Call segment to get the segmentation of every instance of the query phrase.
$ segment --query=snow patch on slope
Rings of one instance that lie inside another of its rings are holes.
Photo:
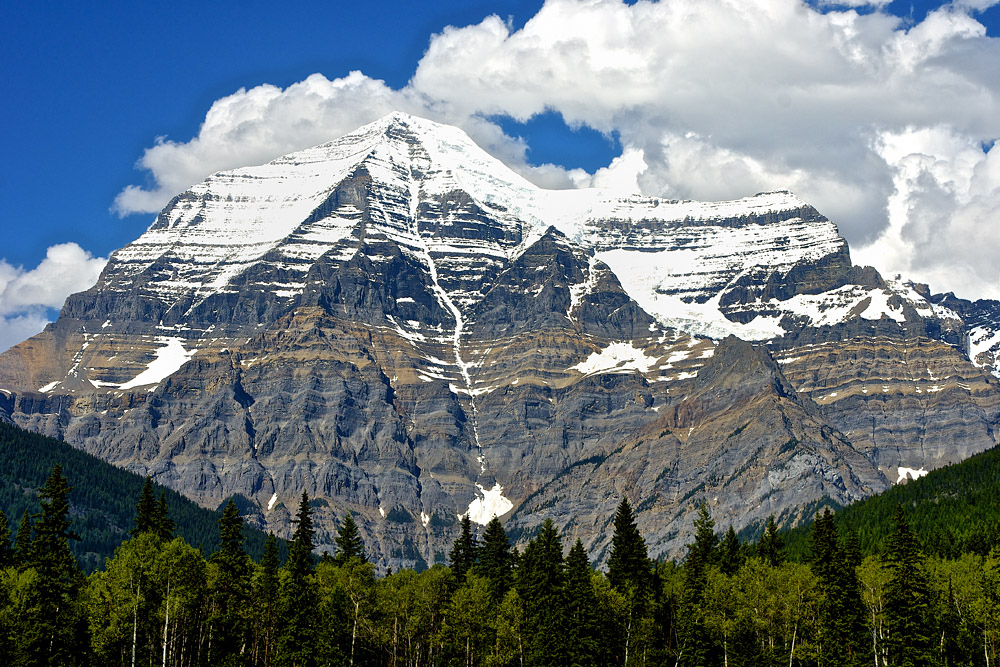
[[[907,481],[907,479],[911,479],[915,480],[928,474],[928,472],[925,468],[917,469],[902,467],[898,467],[898,477],[896,481],[897,484]]]
[[[621,373],[635,371],[642,373],[648,373],[658,361],[658,357],[647,355],[644,350],[636,348],[631,342],[614,342],[598,352],[594,352],[585,360],[569,368],[585,375],[608,373]]]
[[[503,516],[513,508],[513,503],[502,494],[503,487],[497,482],[492,489],[488,490],[479,484],[475,485],[483,497],[476,497],[470,504],[468,508],[468,514],[471,521],[484,526],[495,517]]]
[[[120,385],[118,389],[130,389],[141,386],[157,384],[177,371],[189,360],[196,350],[186,350],[180,338],[174,337],[158,338],[164,345],[155,351],[156,358],[148,364],[147,368],[130,381]]]

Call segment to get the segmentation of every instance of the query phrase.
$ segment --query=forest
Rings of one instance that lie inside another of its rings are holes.
[[[809,529],[807,554],[801,559],[788,558],[785,540],[772,518],[757,541],[740,541],[732,527],[719,533],[706,505],[698,507],[694,536],[681,563],[651,561],[628,499],[622,499],[613,520],[614,531],[606,572],[595,569],[579,539],[568,549],[554,524],[546,519],[519,553],[496,518],[477,534],[466,515],[449,554],[449,563],[421,571],[377,572],[350,513],[341,520],[334,554],[314,555],[312,507],[303,492],[286,558],[281,563],[277,540],[270,535],[257,562],[245,550],[244,520],[231,500],[218,520],[218,548],[208,556],[179,537],[162,496],[158,501],[148,479],[136,500],[133,530],[101,568],[86,577],[73,556],[68,481],[57,464],[38,493],[40,512],[24,515],[15,532],[0,512],[0,653],[9,665],[251,665],[255,666],[370,665],[402,666],[683,665],[807,665],[946,666],[995,664],[1000,622],[1000,551],[926,556],[901,504],[895,506],[891,529],[877,551],[864,555],[855,532],[839,529],[829,508],[818,514]]]

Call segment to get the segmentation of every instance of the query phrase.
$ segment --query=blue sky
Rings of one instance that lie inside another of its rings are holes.
[[[718,109],[734,103],[726,94],[743,80],[762,77],[760,88],[749,93],[765,99],[770,84],[795,107],[802,61],[853,96],[852,77],[866,76],[791,41],[787,53],[770,55],[745,73],[738,51],[719,69],[711,62],[680,91],[735,71],[734,85],[722,83],[679,101],[671,80],[642,99],[617,102],[632,89],[602,93],[575,61],[549,75],[544,68],[570,50],[604,42],[597,35],[609,21],[622,20],[632,60],[663,57],[660,43],[643,44],[642,24],[656,18],[651,3],[619,4],[610,0],[557,0],[542,14],[543,2],[451,0],[428,3],[399,2],[279,4],[244,0],[238,2],[106,3],[35,2],[7,5],[0,27],[0,123],[4,158],[0,169],[0,349],[53,315],[52,305],[66,296],[55,292],[87,288],[70,278],[46,291],[37,285],[49,275],[35,267],[62,265],[65,275],[96,276],[100,259],[139,236],[152,219],[158,201],[203,171],[228,166],[241,155],[221,157],[193,145],[209,109],[220,100],[267,83],[284,92],[316,72],[332,83],[357,70],[380,96],[377,104],[348,96],[338,103],[366,107],[352,116],[319,122],[308,135],[261,143],[244,155],[251,161],[348,126],[398,103],[463,126],[475,138],[537,183],[553,187],[630,182],[649,194],[704,198],[737,196],[785,182],[836,220],[854,248],[886,237],[882,255],[895,256],[902,269],[943,264],[926,276],[946,275],[947,261],[964,252],[960,247],[935,260],[913,237],[929,223],[910,218],[892,223],[892,207],[912,211],[918,202],[962,223],[985,205],[971,194],[954,194],[947,185],[962,179],[938,164],[968,164],[965,144],[989,145],[1000,131],[989,117],[1000,88],[989,66],[1000,72],[995,36],[1000,34],[1000,9],[987,0],[967,0],[966,4],[892,2],[858,7],[862,15],[884,16],[890,25],[871,19],[859,23],[871,71],[886,67],[877,54],[913,35],[914,49],[938,49],[940,53],[884,80],[929,91],[924,98],[903,92],[878,110],[865,136],[852,143],[836,133],[848,131],[805,102],[794,116],[815,121],[768,126],[768,116],[754,117],[753,104],[728,117]],[[935,86],[941,68],[982,88],[975,99],[989,98],[981,109],[956,100],[953,113]],[[153,159],[142,168],[136,164],[160,137],[177,144],[172,155],[198,162],[188,172],[172,173]],[[712,33],[754,24],[743,15],[732,24],[706,11],[698,29]],[[706,58],[680,39],[672,61],[697,71]],[[807,26],[792,14],[777,12],[756,37],[770,45],[766,30]],[[154,203],[111,207],[128,185]],[[746,0],[746,12],[766,13],[770,5],[789,8],[796,0]],[[936,190],[917,190],[915,170],[925,169],[943,185]],[[566,30],[578,39],[548,52],[527,38],[555,44]],[[955,20],[931,22],[926,14],[943,6]],[[915,166],[913,157],[933,150],[934,165]],[[984,286],[967,280],[969,288],[992,296],[993,275]],[[824,13],[844,11],[844,6],[814,3]],[[434,38],[449,25],[459,29],[446,39]],[[965,19],[985,25],[985,35],[975,33]],[[497,86],[481,75],[488,68],[497,72]],[[482,55],[462,63],[462,48]],[[515,56],[530,66],[520,73],[512,63]],[[601,172],[623,153],[632,158]],[[863,142],[882,144],[875,158]],[[305,117],[315,110],[304,102],[298,108]],[[970,262],[969,275],[978,275],[980,263]],[[646,170],[634,175],[637,154]],[[852,126],[865,124],[864,106]],[[258,124],[274,122],[264,110]],[[923,26],[929,41],[916,43]],[[692,0],[671,0],[677,8]],[[906,196],[893,204],[892,192]]]

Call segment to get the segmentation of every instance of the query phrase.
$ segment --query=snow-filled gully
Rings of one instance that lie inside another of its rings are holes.
[[[478,431],[478,413],[469,368],[472,364],[463,360],[461,353],[461,339],[464,328],[464,319],[458,306],[440,283],[436,264],[425,240],[419,229],[418,218],[420,191],[419,184],[413,173],[412,163],[409,178],[409,219],[411,232],[426,262],[431,280],[432,288],[438,300],[452,315],[455,321],[455,327],[452,339],[455,363],[458,368],[465,386],[464,391],[470,403],[472,431],[481,475],[485,474],[487,467],[486,459]],[[480,524],[487,524],[495,516],[503,515],[513,508],[513,503],[502,494],[503,487],[497,482],[492,489],[486,489],[477,481],[477,493],[471,502],[467,511],[471,520]]]

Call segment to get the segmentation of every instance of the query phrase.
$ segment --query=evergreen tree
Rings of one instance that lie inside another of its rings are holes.
[[[495,515],[486,526],[484,531],[482,543],[478,549],[479,561],[474,571],[488,579],[491,599],[494,605],[499,605],[512,585],[513,571],[513,557],[507,535],[499,519]]]
[[[718,538],[714,530],[714,524],[706,503],[702,502],[698,511],[698,517],[694,520],[695,536],[694,542],[689,545],[688,554],[684,562],[684,584],[681,607],[681,637],[679,641],[681,652],[690,658],[689,664],[698,665],[706,665],[716,662],[716,648],[705,625],[704,597],[709,569],[716,563],[718,556]]]
[[[822,515],[817,515],[812,527],[811,538],[812,557],[810,567],[818,579],[823,602],[820,607],[819,664],[834,666],[867,665],[871,654],[865,628],[866,619],[856,567],[840,544],[832,512],[827,508]]]
[[[230,498],[219,521],[220,535],[220,549],[211,558],[213,576],[210,583],[210,621],[212,629],[212,639],[209,661],[216,665],[239,664],[245,662],[242,657],[249,643],[250,631],[248,613],[249,609],[251,561],[244,550],[243,520],[234,502]]]
[[[627,498],[623,498],[619,505],[614,518],[614,532],[612,538],[611,551],[608,562],[608,578],[612,586],[620,592],[636,602],[643,600],[649,591],[650,581],[650,566],[645,542],[636,525],[632,510]]]
[[[337,554],[333,561],[335,565],[340,566],[345,564],[352,559],[356,559],[362,562],[367,562],[362,538],[351,513],[348,512],[338,529],[338,534],[336,540]]]
[[[140,498],[136,507],[135,525],[130,535],[135,536],[146,531],[156,532],[157,528],[157,521],[158,507],[153,495],[153,491],[151,477],[147,476],[141,491]]]
[[[720,570],[729,577],[735,574],[743,563],[743,556],[739,539],[731,523],[718,549],[718,558]]]
[[[160,499],[156,509],[154,520],[156,534],[165,542],[171,540],[176,526],[174,521],[169,517],[165,491],[161,491]]]
[[[454,543],[449,555],[450,567],[458,583],[462,583],[466,574],[477,564],[479,547],[471,526],[471,522],[468,512],[462,518],[460,523],[461,533]]]
[[[15,539],[13,556],[16,565],[22,568],[27,567],[30,558],[32,538],[32,533],[31,516],[28,509],[25,509],[21,519]]]
[[[785,561],[785,549],[784,540],[778,532],[773,513],[768,518],[764,532],[757,544],[756,551],[759,558],[773,567],[778,567]]]
[[[42,512],[37,515],[28,563],[38,574],[34,591],[35,601],[33,617],[22,636],[19,652],[28,658],[24,664],[75,665],[86,664],[88,647],[87,620],[79,598],[84,579],[69,548],[68,539],[80,539],[70,531],[68,494],[72,490],[57,463],[45,485],[39,490]]]
[[[11,535],[6,514],[0,510],[0,570],[15,564],[14,553],[14,549],[10,539]]]
[[[551,519],[546,519],[535,537],[527,545],[518,565],[515,584],[518,595],[523,602],[524,616],[524,651],[526,664],[552,666],[569,664],[569,652],[566,643],[566,619],[564,589],[565,576],[561,542],[556,528]]]
[[[921,667],[933,665],[934,659],[933,647],[935,634],[931,609],[931,594],[922,554],[917,538],[909,526],[901,506],[897,506],[894,520],[897,530],[889,537],[885,557],[891,575],[885,590],[886,623],[888,627],[887,649],[890,664],[901,667]]]
[[[313,537],[315,533],[312,522],[312,513],[307,493],[303,492],[295,522],[296,526],[290,546],[280,592],[280,623],[276,644],[275,664],[279,667],[310,667],[316,664],[318,603],[318,595],[312,578],[313,568],[312,552],[314,548]]]
[[[273,533],[269,533],[253,587],[253,597],[255,608],[255,633],[253,657],[254,664],[268,667],[273,662],[275,635],[279,600],[279,562],[277,541]]]
[[[597,601],[592,582],[592,571],[589,560],[581,540],[577,540],[566,558],[565,579],[567,622],[568,629],[567,644],[570,661],[566,664],[575,667],[597,666],[600,653],[599,640],[601,634],[597,618]]]

